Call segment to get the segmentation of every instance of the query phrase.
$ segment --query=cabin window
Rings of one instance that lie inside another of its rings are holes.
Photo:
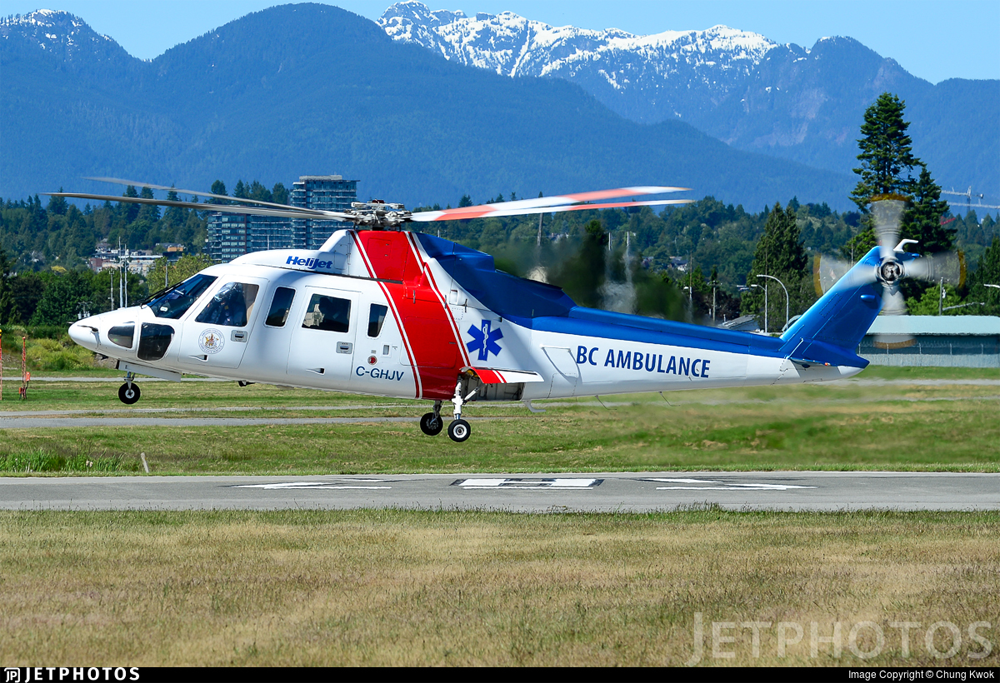
[[[174,334],[174,329],[168,325],[142,323],[137,355],[140,360],[153,361],[160,360],[165,354]]]
[[[286,321],[295,293],[294,289],[282,287],[278,287],[274,294],[269,312],[265,321],[266,326],[279,327],[283,327]]]
[[[109,340],[115,344],[124,348],[131,349],[133,345],[135,324],[132,322],[115,326],[109,329],[108,334]]]
[[[162,318],[177,319],[184,315],[189,309],[217,278],[209,275],[197,274],[182,283],[155,296],[145,303],[150,307],[156,317]]]
[[[351,300],[317,294],[313,294],[309,303],[302,326],[304,328],[314,329],[337,332],[349,332],[349,327],[351,304]]]
[[[196,319],[196,322],[225,326],[240,327],[246,326],[249,318],[259,289],[258,285],[235,282],[231,282],[224,285],[219,289]]]
[[[379,337],[388,309],[385,305],[372,304],[370,308],[370,314],[368,328],[368,337]]]

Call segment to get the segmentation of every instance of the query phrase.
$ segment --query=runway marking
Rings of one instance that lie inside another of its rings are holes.
[[[450,484],[465,489],[557,489],[588,490],[600,485],[604,479],[543,478],[538,479],[518,478],[497,478],[495,479],[459,479]]]
[[[350,489],[363,489],[367,490],[384,489],[390,489],[391,486],[344,484],[325,482],[285,482],[280,483],[249,485],[237,485],[233,488],[256,488],[270,490],[307,489],[329,490]],[[361,479],[359,480],[351,480],[357,482],[367,482],[378,483],[384,480],[373,480]]]
[[[651,478],[646,481],[682,484],[699,484],[699,486],[660,486],[655,490],[721,490],[736,491],[759,490],[763,491],[770,490],[781,491],[791,489],[815,489],[815,486],[757,483],[737,483],[712,480],[689,479],[681,478],[677,479],[669,478]]]

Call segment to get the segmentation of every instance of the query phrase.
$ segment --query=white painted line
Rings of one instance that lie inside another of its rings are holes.
[[[703,486],[671,486],[657,487],[657,490],[725,490],[729,491],[768,490],[782,491],[790,489],[815,489],[815,486],[757,483],[746,483],[726,482],[714,480],[684,479],[650,478],[649,481],[684,484],[703,484]]]
[[[270,490],[307,489],[336,490],[339,489],[390,489],[390,486],[367,486],[340,484],[336,484],[317,482],[290,482],[286,483],[282,483],[251,485],[239,485],[235,488],[257,488]]]
[[[458,486],[464,489],[558,489],[589,490],[603,483],[603,479],[547,478],[538,479],[518,478],[498,478],[494,479],[465,479],[453,481],[452,486]]]

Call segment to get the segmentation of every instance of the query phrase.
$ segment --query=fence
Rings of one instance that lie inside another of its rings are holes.
[[[874,365],[1000,368],[1000,335],[966,335],[958,336],[936,335],[920,335],[915,337],[911,345],[899,348],[880,348],[875,345],[874,337],[870,335],[865,337],[858,349],[858,354]]]

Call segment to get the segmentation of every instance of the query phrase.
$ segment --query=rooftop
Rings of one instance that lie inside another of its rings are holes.
[[[908,316],[880,316],[876,318],[868,332],[869,335],[880,334],[943,335],[949,336],[964,335],[1000,335],[1000,317],[992,316]]]

